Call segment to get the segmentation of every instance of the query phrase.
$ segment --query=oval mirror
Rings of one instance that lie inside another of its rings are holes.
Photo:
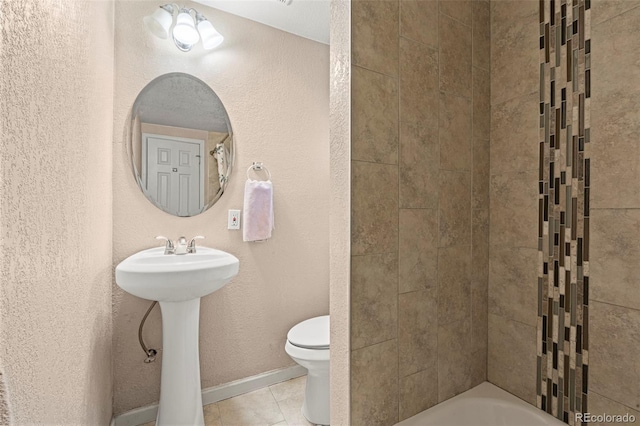
[[[194,216],[207,210],[221,197],[227,184],[233,163],[233,135],[230,121],[223,104],[216,94],[206,83],[191,75],[182,73],[172,73],[160,76],[149,83],[138,95],[132,109],[129,151],[135,179],[148,200],[165,212],[178,216]]]

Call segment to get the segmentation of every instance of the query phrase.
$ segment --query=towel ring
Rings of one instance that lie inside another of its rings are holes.
[[[268,169],[264,166],[262,162],[253,162],[251,166],[247,169],[247,179],[250,179],[249,174],[250,171],[253,170],[257,172],[258,171],[263,171],[267,172],[268,180],[271,180],[271,175]]]

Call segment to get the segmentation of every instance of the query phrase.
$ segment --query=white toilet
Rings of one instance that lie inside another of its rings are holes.
[[[309,422],[318,425],[329,425],[330,417],[330,406],[329,397],[330,393],[329,380],[329,363],[330,359],[329,338],[329,315],[309,319],[297,324],[288,332],[285,350],[290,357],[301,366],[305,367],[308,371],[304,401],[302,408],[302,413]]]

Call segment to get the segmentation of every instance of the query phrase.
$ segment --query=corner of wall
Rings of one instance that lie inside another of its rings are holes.
[[[330,169],[332,194],[330,210],[330,305],[331,327],[331,424],[350,425],[350,195],[351,131],[350,127],[351,111],[351,0],[331,0],[330,55]]]

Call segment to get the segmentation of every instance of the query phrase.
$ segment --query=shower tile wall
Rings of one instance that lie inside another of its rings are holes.
[[[638,150],[640,95],[640,2],[636,0],[516,1],[491,1],[491,98],[492,102],[491,139],[489,318],[488,380],[537,406],[545,409],[573,425],[573,412],[587,411],[593,414],[640,414],[640,283],[637,272],[640,255],[640,161]],[[563,15],[567,41],[563,44]],[[553,7],[556,13],[552,23],[549,11]],[[559,133],[556,127],[556,109],[559,113]],[[543,354],[543,330],[547,353]],[[556,94],[552,105],[552,82]],[[577,59],[565,53],[576,51]],[[566,405],[557,407],[558,397]],[[536,373],[537,355],[541,369]],[[540,3],[547,9],[541,16]],[[556,42],[561,46],[556,58]],[[538,230],[543,244],[538,245]],[[540,295],[537,285],[540,276]]]
[[[640,418],[640,278],[638,271],[640,260],[640,157],[638,149],[640,128],[640,0],[604,1],[592,0],[591,17],[591,52],[592,85],[591,108],[590,231],[589,348],[588,410],[592,413],[629,413],[635,415],[638,423]]]
[[[540,1],[539,21],[540,27],[540,97],[538,235],[539,239],[538,282],[537,357],[536,406],[571,425],[575,423],[575,413],[587,412],[587,395],[589,348],[589,302],[589,272],[590,112],[591,35],[590,30],[591,3],[580,0],[572,1]]]
[[[538,299],[537,288],[538,240],[538,173],[539,89],[539,2],[528,0],[501,0],[491,2],[491,162],[490,201],[491,205],[490,226],[488,374],[489,381],[534,405],[536,401],[536,334]]]
[[[364,1],[352,1],[352,125],[351,394],[352,425],[392,425],[486,380],[487,326],[488,242],[489,235],[490,9],[488,1]]]

